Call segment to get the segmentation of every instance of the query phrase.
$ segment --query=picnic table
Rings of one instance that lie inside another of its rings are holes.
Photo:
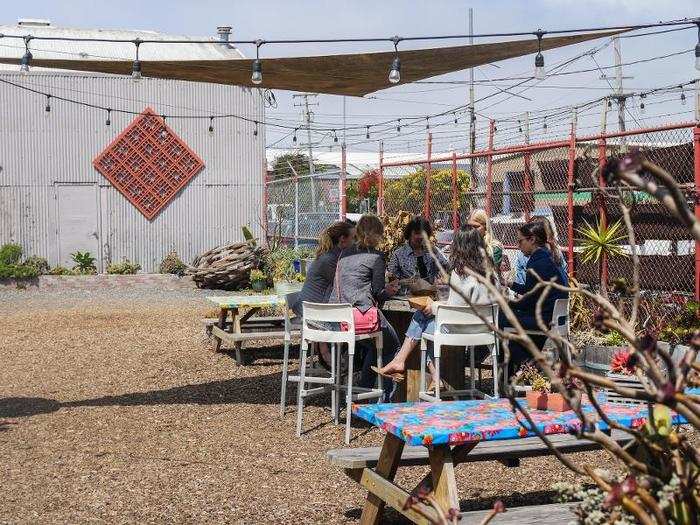
[[[353,405],[353,414],[386,431],[384,442],[375,469],[364,467],[357,480],[368,492],[361,519],[362,524],[378,524],[386,503],[416,523],[429,523],[424,515],[432,516],[435,510],[420,503],[404,509],[410,493],[393,483],[398,468],[402,465],[401,459],[405,444],[427,447],[431,472],[419,484],[431,486],[434,497],[445,511],[459,508],[459,500],[454,471],[454,465],[467,461],[466,457],[480,442],[500,440],[522,440],[536,435],[533,431],[522,428],[507,399],[473,400],[431,403],[405,403],[365,405]],[[538,430],[546,434],[566,434],[580,427],[580,422],[573,411],[562,412],[530,410],[530,414]],[[601,401],[601,407],[610,419],[626,427],[636,428],[645,424],[648,412],[646,405],[628,405]],[[673,424],[680,424],[686,421],[680,416],[674,413]],[[604,421],[597,421],[598,428],[604,431],[610,430]],[[593,415],[594,409],[589,405],[583,409]]]
[[[208,320],[204,320],[211,330],[211,334],[215,341],[215,351],[219,352],[223,341],[229,344],[234,348],[236,362],[240,365],[244,364],[244,357],[242,351],[243,341],[266,339],[284,339],[285,346],[289,345],[289,337],[300,332],[299,328],[291,328],[288,308],[286,308],[286,294],[272,294],[270,295],[244,295],[210,296],[206,299],[216,304],[219,309],[218,320],[212,323]],[[263,307],[274,307],[284,305],[284,316],[278,317],[254,317]],[[241,312],[244,308],[248,309],[245,313]]]
[[[452,390],[464,390],[466,382],[464,371],[466,363],[465,351],[463,347],[457,347],[445,346],[441,356],[441,377]],[[409,303],[407,296],[395,296],[383,303],[382,310],[385,316],[395,329],[402,343],[404,339],[406,331],[415,310]],[[420,350],[416,349],[406,360],[406,379],[398,385],[395,397],[396,401],[418,401],[420,388]]]

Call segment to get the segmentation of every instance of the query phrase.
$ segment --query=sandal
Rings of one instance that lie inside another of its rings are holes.
[[[371,370],[380,376],[391,379],[396,382],[403,382],[405,379],[405,373],[385,373],[381,372],[379,368],[375,366],[371,366]]]

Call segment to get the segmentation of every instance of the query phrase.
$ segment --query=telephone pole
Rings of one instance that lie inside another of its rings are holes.
[[[469,72],[469,149],[470,153],[474,153],[475,149],[475,114],[474,101],[475,97],[474,86],[474,69],[470,67]],[[469,7],[469,44],[473,46],[473,8]],[[474,158],[470,157],[470,177],[474,178]]]
[[[318,102],[309,103],[309,97],[313,97],[314,99],[319,95],[312,93],[304,93],[300,94],[294,94],[292,98],[304,98],[303,102],[299,104],[294,104],[295,107],[302,107],[304,120],[307,130],[307,145],[309,161],[309,171],[311,175],[314,175],[314,170],[312,146],[311,134],[310,127],[313,120],[313,112],[310,110],[310,106],[318,106]]]

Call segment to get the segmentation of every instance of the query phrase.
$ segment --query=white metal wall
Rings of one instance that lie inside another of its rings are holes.
[[[262,125],[257,137],[253,137],[253,124],[233,119],[214,120],[215,134],[209,136],[209,120],[168,119],[167,124],[204,160],[205,168],[150,222],[92,167],[92,160],[133,120],[132,116],[112,112],[111,126],[105,126],[106,112],[51,99],[52,112],[46,116],[44,98],[0,82],[0,244],[12,241],[23,245],[26,254],[46,257],[52,266],[58,263],[59,236],[56,186],[63,184],[95,184],[99,186],[98,224],[101,270],[111,261],[120,261],[125,257],[141,264],[145,271],[156,271],[164,255],[175,249],[186,262],[202,251],[217,245],[241,239],[241,225],[248,225],[257,233],[261,233],[265,133]],[[146,79],[137,84],[128,78],[60,73],[32,73],[25,79],[15,73],[1,72],[0,79],[90,103],[137,111],[150,107],[159,114],[199,115],[236,114],[263,121],[263,104],[257,90],[212,84]]]

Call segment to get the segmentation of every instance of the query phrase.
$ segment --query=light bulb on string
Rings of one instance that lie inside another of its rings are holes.
[[[338,139],[335,128],[331,131],[333,132],[333,137],[334,143],[338,143]]]
[[[297,142],[297,132],[298,128],[295,128],[294,131],[293,135],[293,139],[292,140],[295,145]]]
[[[159,135],[162,140],[165,140],[168,136],[166,124],[166,115],[161,115],[162,121],[163,129],[161,130]]]
[[[607,106],[608,108],[612,108],[612,102],[609,98],[607,101]]]
[[[46,97],[45,116],[46,117],[48,118],[50,116],[51,112],[51,104],[50,106],[51,95],[47,93]]]
[[[397,48],[398,44],[401,40],[401,37],[395,36],[391,39],[394,43],[395,51],[395,56],[392,62],[389,74],[388,79],[391,84],[398,84],[401,79],[401,62],[399,57]]]
[[[111,126],[111,114],[112,110],[113,109],[109,108],[105,111],[107,111],[107,117],[105,123],[106,126]]]
[[[544,58],[541,52],[542,37],[544,33],[541,29],[537,29],[539,30],[535,33],[538,39],[538,51],[535,58],[535,78],[538,80],[542,80],[546,79],[546,75]]]
[[[141,63],[139,59],[139,51],[141,40],[137,38],[134,42],[136,48],[136,52],[135,59],[132,65],[132,80],[135,82],[140,82],[142,78],[142,72]]]
[[[695,47],[695,68],[700,71],[700,22],[696,22],[698,29],[698,42]]]
[[[398,119],[397,121],[397,125],[396,129],[397,133],[400,133],[401,131],[401,119]]]
[[[681,105],[685,106],[686,104],[686,97],[683,86],[680,86],[681,91],[680,98]]]
[[[429,117],[426,117],[426,128],[424,129],[429,130],[430,130],[430,128]]]
[[[458,119],[455,112],[454,114],[453,112],[454,119],[454,123],[455,125],[458,124]]]
[[[252,69],[251,82],[256,85],[261,84],[263,79],[262,74],[262,64],[259,58],[259,50],[264,41],[260,40],[256,40],[256,58],[252,64]]]
[[[369,140],[370,138],[369,126],[366,126],[366,139]]]
[[[546,132],[547,130],[547,122],[546,117],[544,117],[543,122],[543,132]]]
[[[258,135],[258,122],[256,121],[254,121],[254,125],[253,136],[257,137]]]
[[[213,137],[214,135],[214,125],[213,127],[214,117],[212,116],[210,116],[210,123],[208,128],[208,132],[209,136]]]
[[[25,53],[22,57],[20,63],[20,74],[25,77],[29,72],[30,68],[30,64],[33,57],[31,52],[29,50],[29,44],[31,40],[31,37],[25,35],[24,39],[25,47]]]
[[[640,112],[643,116],[646,112],[644,100],[646,96],[645,94],[641,94],[640,97],[640,107],[639,105]]]
[[[523,132],[521,122],[520,120],[517,121],[518,125],[518,132],[521,133]]]

